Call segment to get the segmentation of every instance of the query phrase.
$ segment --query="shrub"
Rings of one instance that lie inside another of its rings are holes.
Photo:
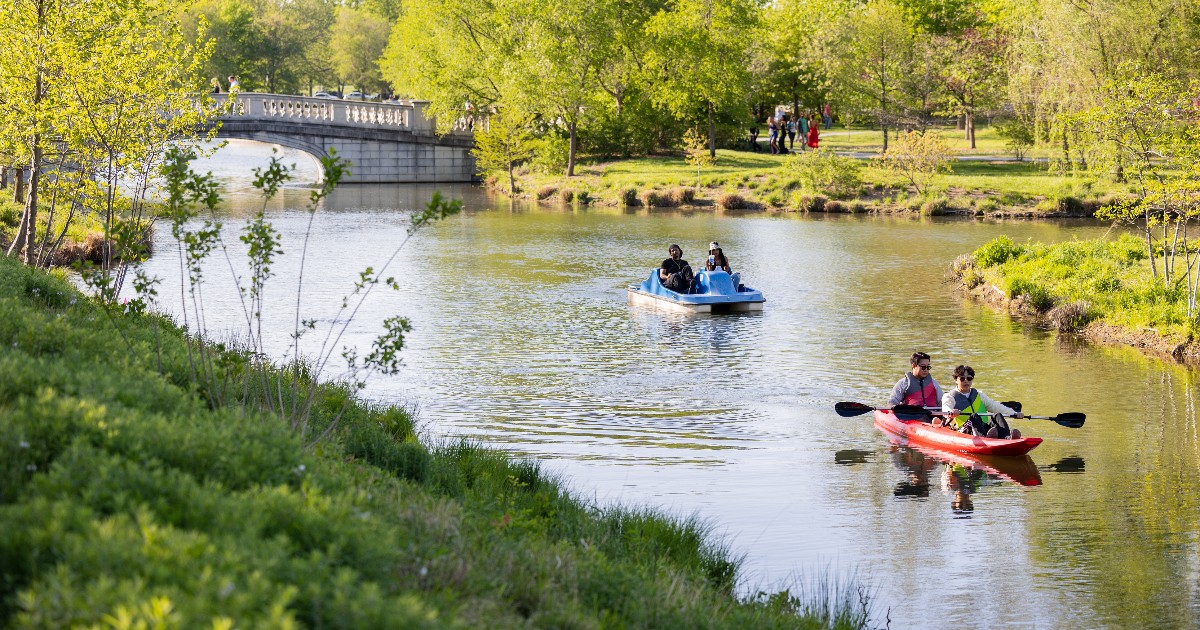
[[[795,177],[786,183],[786,187],[802,186],[807,192],[824,193],[834,197],[846,197],[853,196],[862,184],[861,175],[861,162],[856,159],[836,156],[832,150],[816,150],[794,154],[787,160],[787,168]]]
[[[934,175],[947,170],[952,156],[948,146],[937,133],[920,133],[913,131],[899,136],[883,155],[882,164],[885,169],[904,178],[920,193],[926,192]]]
[[[995,126],[997,134],[1006,141],[1005,145],[1019,160],[1023,160],[1026,153],[1034,143],[1034,133],[1033,126],[1018,118],[1014,118],[999,122]]]
[[[545,200],[557,194],[558,190],[557,186],[551,185],[544,185],[537,190],[536,197],[539,200]]]
[[[860,201],[855,201],[850,204],[850,213],[865,213],[868,208],[864,202]]]
[[[558,196],[560,200],[564,203],[572,203],[576,198],[578,194],[576,190],[569,188],[565,188],[560,190]]]
[[[625,206],[635,206],[640,203],[637,194],[636,188],[632,187],[626,187],[618,190],[618,201]]]
[[[717,205],[724,209],[744,209],[747,205],[745,199],[736,193],[723,193],[717,200]]]
[[[548,134],[533,142],[533,156],[529,163],[533,169],[551,175],[561,175],[565,173],[569,155],[569,143],[567,139],[555,134]]]
[[[0,228],[9,229],[13,229],[18,228],[23,211],[17,204],[10,201],[0,201]]]
[[[923,203],[920,210],[921,214],[926,215],[944,215],[953,213],[954,209],[949,199],[945,195],[929,200]]]
[[[1043,312],[1053,307],[1053,299],[1048,290],[1036,281],[1018,276],[1008,278],[1008,295],[1012,300],[1024,296],[1030,305],[1038,311]]]
[[[1050,322],[1056,330],[1064,332],[1074,332],[1084,327],[1094,319],[1095,315],[1089,303],[1082,301],[1075,301],[1053,308],[1048,315]]]
[[[650,189],[645,191],[641,194],[641,198],[644,205],[651,207],[674,207],[676,204],[669,194],[662,191]]]
[[[689,205],[693,203],[695,199],[695,189],[690,187],[681,187],[683,186],[674,188],[670,191],[669,195],[674,205]]]
[[[955,259],[951,265],[951,272],[954,276],[959,277],[967,289],[972,289],[983,283],[983,278],[976,268],[975,258],[969,254],[961,254]]]
[[[784,195],[779,191],[773,191],[764,198],[765,203],[774,207],[782,207],[784,200]]]
[[[829,213],[844,213],[848,211],[846,204],[837,200],[829,200],[824,204],[823,211]]]
[[[976,206],[977,213],[987,214],[996,212],[1000,209],[1000,205],[998,201],[992,198],[986,198],[978,202]]]
[[[1012,240],[1004,234],[985,244],[974,252],[975,263],[982,268],[996,266],[1018,257],[1024,252],[1024,247],[1014,244]]]

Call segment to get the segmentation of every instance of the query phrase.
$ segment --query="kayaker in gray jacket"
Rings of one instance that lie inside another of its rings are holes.
[[[895,384],[886,406],[893,407],[899,404],[916,405],[928,407],[935,407],[941,404],[943,396],[943,390],[930,373],[931,365],[930,356],[923,352],[914,352],[910,358],[911,369]]]

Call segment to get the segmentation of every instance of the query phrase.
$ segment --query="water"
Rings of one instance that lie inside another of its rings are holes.
[[[1200,620],[1200,436],[1196,417],[1196,372],[1125,350],[1081,345],[963,300],[942,277],[950,260],[1000,234],[1043,241],[1098,237],[1108,230],[1093,223],[1007,222],[898,218],[777,216],[753,213],[580,210],[512,203],[469,187],[440,187],[467,202],[464,214],[433,226],[406,245],[383,276],[396,276],[400,291],[376,290],[340,342],[366,348],[383,318],[399,312],[413,321],[401,375],[370,382],[370,398],[415,406],[431,437],[468,437],[542,462],[584,497],[703,516],[736,554],[745,554],[742,591],[779,589],[814,573],[855,574],[874,589],[879,625],[995,627],[1196,627]],[[1013,422],[1027,434],[1047,438],[1020,471],[960,478],[945,460],[893,446],[868,417],[840,418],[831,408],[839,399],[882,403],[916,348],[933,354],[934,376],[947,387],[954,364],[969,363],[977,370],[977,386],[998,400],[1021,400],[1029,413],[1087,412],[1086,426],[1076,431],[1036,419]],[[362,268],[379,267],[404,237],[404,213],[427,200],[434,187],[357,187],[339,189],[315,218],[303,286],[305,312],[324,331]],[[735,270],[769,299],[763,313],[685,317],[627,305],[625,287],[644,278],[676,241],[695,264],[710,240],[720,240]],[[309,216],[301,209],[308,190],[295,186],[268,210],[289,254],[278,261],[265,315],[273,352],[283,353],[292,329],[299,246]],[[242,316],[225,259],[216,254],[206,267],[205,310],[210,330],[236,331]],[[232,190],[226,220],[232,230],[257,205],[239,174],[262,157],[250,144],[214,159]],[[163,296],[178,296],[178,264],[168,230],[159,229],[150,270],[164,278]],[[1013,483],[1032,469],[1039,486]],[[311,163],[300,162],[305,180],[314,178]]]

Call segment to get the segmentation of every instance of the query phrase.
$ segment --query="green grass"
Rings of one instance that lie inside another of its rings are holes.
[[[1183,342],[1193,339],[1197,331],[1196,322],[1187,318],[1186,285],[1180,282],[1166,287],[1161,278],[1155,279],[1151,276],[1145,241],[1127,234],[1113,240],[1071,241],[1050,245],[1038,243],[1017,244],[1001,236],[973,252],[974,268],[965,273],[977,275],[968,284],[988,282],[1004,289],[1010,296],[1027,295],[1042,311],[1073,304],[1084,316],[1083,321],[1096,321],[1134,331],[1151,330],[1167,339]]]
[[[859,195],[846,199],[889,211],[903,210],[929,199],[945,197],[953,207],[983,207],[987,212],[1011,209],[1052,210],[1065,198],[1097,205],[1124,191],[1122,187],[1107,181],[1055,173],[1041,163],[1002,161],[955,161],[948,171],[933,177],[930,191],[919,200],[910,199],[916,194],[903,178],[885,170],[872,160],[865,160],[862,169],[862,189]],[[680,187],[695,187],[697,182],[696,168],[686,163],[682,157],[648,157],[611,162],[583,163],[577,167],[577,176],[571,179],[534,172],[521,175],[520,188],[530,194],[544,187],[585,189],[591,198],[603,204],[622,205],[622,199],[635,198],[650,190],[668,191]],[[755,203],[785,207],[795,188],[796,175],[787,168],[789,156],[718,149],[716,164],[701,170],[699,198],[702,204],[711,202],[726,193],[736,193]],[[805,191],[809,194],[832,196],[828,191]]]
[[[212,402],[191,374],[183,333],[164,318],[106,311],[61,279],[0,257],[0,485],[0,627],[537,627],[805,628],[865,626],[858,586],[848,585],[797,597],[786,594],[739,599],[733,595],[739,564],[702,524],[645,511],[594,506],[569,495],[534,462],[516,461],[472,444],[423,442],[406,411],[352,402],[333,437],[309,450],[280,417],[235,403]],[[315,431],[327,425],[350,395],[344,387],[324,384],[316,397]]]
[[[934,128],[933,131],[941,136],[951,150],[962,155],[980,155],[1012,157],[1011,151],[1005,146],[1006,140],[998,135],[994,127],[979,125],[976,129],[976,148],[972,150],[964,132],[951,127]],[[848,128],[835,126],[828,130],[822,129],[820,135],[820,147],[825,148],[832,148],[839,151],[882,152],[882,133],[879,129]],[[1051,157],[1056,155],[1053,149],[1046,147],[1029,149],[1026,157]],[[896,137],[896,130],[889,130],[889,142]]]

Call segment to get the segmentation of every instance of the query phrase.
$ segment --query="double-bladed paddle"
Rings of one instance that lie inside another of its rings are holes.
[[[924,407],[915,405],[897,405],[890,409],[873,407],[859,402],[837,402],[834,410],[843,417],[854,417],[878,410],[892,411],[898,418],[905,419],[906,415],[914,419],[931,420],[933,415],[946,415],[942,412],[929,410]],[[1023,415],[1023,419],[1038,419],[1049,420],[1068,428],[1079,428],[1083,426],[1086,418],[1085,413],[1075,412],[1066,412],[1053,416]],[[1020,402],[1010,401],[1002,404],[1019,411],[1021,407]]]

